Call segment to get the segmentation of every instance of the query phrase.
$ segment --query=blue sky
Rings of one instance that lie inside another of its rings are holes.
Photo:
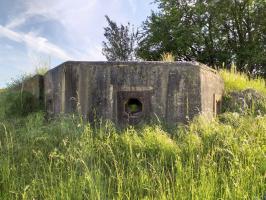
[[[103,27],[107,25],[104,15],[108,15],[113,20],[120,24],[129,22],[137,27],[142,23],[155,7],[151,0],[43,0],[0,0],[0,88],[3,87],[14,78],[26,73],[34,73],[36,67],[44,63],[49,63],[51,68],[67,60],[106,60],[101,52],[103,38]]]

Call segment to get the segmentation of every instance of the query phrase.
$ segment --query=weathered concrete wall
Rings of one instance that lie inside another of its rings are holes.
[[[209,118],[215,117],[217,114],[221,112],[221,108],[222,104],[221,104],[223,92],[224,90],[224,83],[217,71],[210,68],[202,65],[201,68],[200,72],[201,98],[201,113]]]
[[[152,62],[66,62],[47,73],[44,78],[45,88],[45,102],[47,111],[54,114],[67,113],[78,111],[85,117],[92,121],[97,117],[111,120],[118,124],[134,124],[147,119],[150,119],[156,116],[169,123],[185,122],[201,112],[208,112],[211,105],[209,98],[213,98],[213,94],[221,94],[223,86],[215,87],[204,86],[209,82],[204,80],[204,74],[206,73],[212,82],[217,82],[217,85],[222,84],[219,77],[213,72],[205,72],[207,70],[198,63],[190,63],[186,62],[178,63]],[[135,114],[127,113],[127,103],[129,99],[138,99],[141,103],[141,111]]]

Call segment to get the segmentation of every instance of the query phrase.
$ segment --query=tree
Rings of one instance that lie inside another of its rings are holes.
[[[135,32],[133,26],[132,28],[129,22],[126,26],[121,24],[119,28],[118,25],[107,16],[105,16],[108,23],[108,26],[104,28],[104,35],[107,41],[103,41],[103,47],[102,51],[108,61],[128,61],[136,59],[135,52],[138,33],[137,31]]]
[[[177,60],[196,60],[212,66],[220,66],[224,64],[228,66],[235,62],[239,70],[254,73],[266,74],[266,0],[219,0],[215,1],[211,0],[154,0],[158,5],[158,12],[153,12],[143,24],[141,39],[139,43],[138,56],[143,59],[154,60],[160,60],[161,54],[165,52],[172,52]]]

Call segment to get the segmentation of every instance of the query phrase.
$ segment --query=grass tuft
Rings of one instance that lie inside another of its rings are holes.
[[[161,60],[165,62],[174,62],[175,60],[175,56],[171,53],[163,53],[161,56]]]
[[[264,79],[259,77],[254,79],[250,78],[245,74],[240,72],[235,71],[221,70],[219,71],[225,83],[225,91],[228,93],[234,91],[242,91],[250,88],[255,90],[265,95],[266,97],[266,83]]]

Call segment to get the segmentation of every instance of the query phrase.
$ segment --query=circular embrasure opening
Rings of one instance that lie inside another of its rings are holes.
[[[129,114],[135,114],[141,112],[142,112],[143,107],[141,101],[140,101],[136,98],[131,98],[126,102],[125,107],[125,111]]]

